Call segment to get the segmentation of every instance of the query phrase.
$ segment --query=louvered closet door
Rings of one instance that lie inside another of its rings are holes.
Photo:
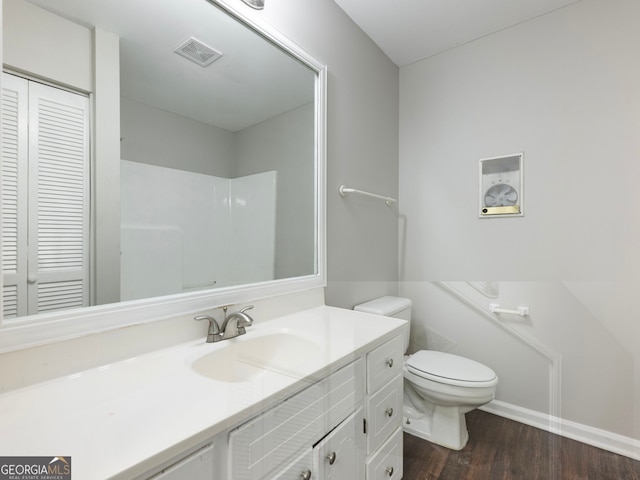
[[[1,173],[2,248],[3,296],[3,317],[10,318],[27,314],[27,215],[28,199],[27,192],[28,150],[28,81],[11,75],[2,74],[2,112],[1,121],[2,143]]]
[[[88,98],[37,83],[30,82],[29,89],[29,233],[29,313],[88,306],[88,215],[89,211],[88,138]]]
[[[27,213],[19,211],[16,222],[18,231],[29,230],[26,244],[17,243],[18,273],[16,277],[16,315],[23,315],[84,306],[88,305],[89,177],[88,101],[86,97],[18,78],[28,84],[28,156],[18,161],[20,168],[27,164],[26,202],[17,201],[18,208],[28,203]],[[9,271],[2,267],[5,274],[5,298],[10,294]],[[24,185],[17,180],[18,195],[23,195]],[[5,307],[5,317],[11,317],[10,312]],[[24,259],[26,249],[26,266],[21,265]],[[22,278],[26,268],[26,283]],[[22,309],[26,300],[27,310]],[[26,225],[22,219],[26,214]],[[4,243],[7,235],[3,234]]]

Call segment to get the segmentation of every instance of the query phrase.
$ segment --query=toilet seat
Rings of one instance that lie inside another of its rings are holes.
[[[426,350],[421,350],[409,356],[406,362],[407,370],[415,375],[437,382],[451,385],[469,387],[487,387],[497,384],[497,376],[493,370],[482,364],[466,358],[455,355],[442,352]]]

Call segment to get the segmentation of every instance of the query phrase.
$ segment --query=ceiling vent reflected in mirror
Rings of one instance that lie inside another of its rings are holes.
[[[193,37],[191,37],[178,46],[174,51],[178,54],[194,62],[202,67],[206,67],[223,56],[223,54]]]
[[[264,0],[243,0],[243,2],[255,9],[263,9],[264,7]]]

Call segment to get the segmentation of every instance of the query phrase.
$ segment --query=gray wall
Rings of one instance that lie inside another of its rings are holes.
[[[314,252],[314,235],[315,231],[314,214],[314,104],[310,103],[241,130],[235,134],[236,145],[234,177],[270,171],[277,171],[277,195],[275,273],[276,279],[308,275],[315,273]],[[255,231],[255,242],[260,241],[261,232]]]
[[[357,303],[382,295],[396,293],[397,285],[398,214],[396,208],[388,208],[384,202],[353,197],[342,198],[337,194],[340,184],[397,197],[398,189],[398,68],[346,15],[332,0],[281,0],[267,2],[264,11],[246,10],[248,15],[269,23],[328,66],[327,257],[327,275],[326,304],[350,308]]]
[[[478,304],[486,312],[491,301],[512,309],[522,304],[531,308],[530,317],[500,316],[501,324],[550,349],[562,360],[561,384],[552,393],[560,400],[559,413],[564,419],[640,439],[640,334],[634,306],[640,286],[640,220],[639,159],[640,64],[638,58],[640,3],[636,0],[583,0],[570,6],[400,69],[400,177],[401,211],[408,219],[401,251],[401,293],[414,299],[413,340],[417,347],[437,347],[434,332],[450,339],[452,351],[486,362],[498,371],[501,381],[497,399],[525,408],[547,413],[548,399],[525,394],[530,391],[544,392],[548,387],[547,364],[528,374],[530,345],[502,337],[502,330],[433,285],[442,280],[501,280],[499,297],[479,299]],[[478,159],[524,151],[525,216],[521,218],[478,219]]]
[[[235,148],[235,138],[232,132],[203,123],[122,97],[121,102],[121,158],[126,160],[227,178],[233,178]]]

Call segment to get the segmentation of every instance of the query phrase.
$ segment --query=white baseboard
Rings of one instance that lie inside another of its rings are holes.
[[[500,401],[495,400],[479,409],[481,410],[553,433],[599,448],[640,461],[640,441],[635,439],[549,415]]]

